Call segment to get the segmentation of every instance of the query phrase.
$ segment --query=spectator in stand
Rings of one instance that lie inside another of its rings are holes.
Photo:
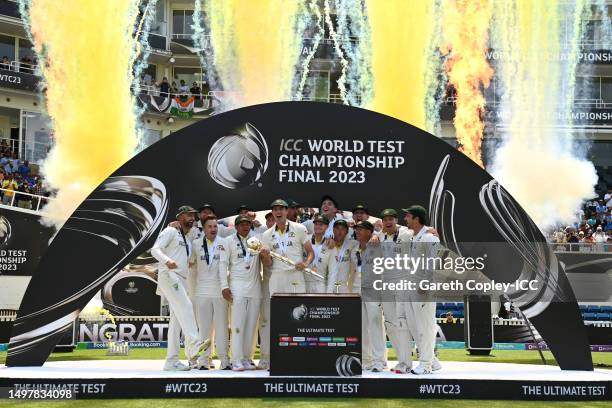
[[[609,212],[606,217],[605,222],[605,231],[608,232],[612,232],[612,212]]]
[[[603,243],[607,241],[607,237],[603,230],[602,226],[598,226],[595,233],[593,235],[593,242],[598,243]]]
[[[455,323],[455,320],[452,311],[448,311],[446,314],[445,323]]]
[[[31,192],[29,184],[24,180],[19,186],[17,190],[18,193],[16,198],[18,207],[26,209],[32,209],[32,196],[29,195]],[[25,194],[18,194],[20,193],[27,193]]]
[[[14,153],[13,152],[12,157],[10,160],[11,165],[12,173],[17,173],[20,165],[20,161],[18,158],[16,153]]]
[[[179,92],[182,94],[188,94],[189,92],[189,87],[188,87],[183,79],[180,80]]]
[[[2,58],[2,62],[0,64],[0,69],[10,70],[10,61],[8,57],[7,56],[3,56]]]
[[[39,196],[45,196],[47,195],[44,190],[42,182],[42,180],[39,176],[35,176],[35,183],[32,188],[32,194]],[[39,198],[35,198],[34,200],[33,198],[33,208],[35,209],[39,209],[43,207],[42,206],[45,201],[44,199],[42,203],[41,201],[40,208],[39,207],[38,202]]]
[[[593,227],[596,223],[597,221],[595,216],[594,213],[591,213],[587,221],[587,224],[591,227]]]
[[[173,81],[171,85],[170,94],[171,92],[171,97],[175,97],[178,92],[179,92],[177,85],[175,81]]]
[[[201,98],[201,90],[197,83],[198,82],[193,82],[192,86],[189,91],[190,91],[190,93],[194,95],[196,100],[202,99]]]
[[[31,169],[29,165],[29,161],[27,160],[25,160],[18,168],[17,170],[25,180],[28,177],[31,171]]]
[[[568,246],[570,246],[569,250],[574,251],[578,251],[579,249],[577,244],[579,243],[579,239],[575,231],[572,227],[567,227],[566,230],[566,242],[571,245]]]
[[[20,70],[18,71],[25,73],[33,73],[33,66],[32,62],[33,62],[27,54],[25,56],[21,58],[20,63]]]
[[[599,214],[603,214],[607,211],[607,207],[603,200],[600,200],[598,205],[596,207],[596,213]]]
[[[6,205],[11,205],[11,201],[14,195],[14,191],[16,191],[19,187],[12,174],[9,174],[7,178],[3,181],[2,186],[4,190],[4,194],[2,199],[2,203]]]
[[[168,81],[167,77],[163,77],[162,81],[160,84],[160,96],[165,97],[169,97],[170,93],[170,85]]]
[[[2,164],[4,171],[7,174],[11,174],[13,173],[11,164],[10,157],[7,155],[0,160],[0,164]]]
[[[597,201],[595,200],[591,200],[593,201],[588,201],[586,204],[587,209],[591,212],[595,212],[595,210],[597,205]]]
[[[10,147],[9,147],[7,142],[6,139],[2,139],[2,140],[0,143],[0,152],[2,155],[6,154],[10,154]]]

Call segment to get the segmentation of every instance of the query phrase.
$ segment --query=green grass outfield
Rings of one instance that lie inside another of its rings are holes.
[[[611,408],[611,401],[580,402],[519,401],[416,399],[334,399],[298,398],[247,398],[235,399],[229,398],[203,399],[144,399],[110,400],[48,401],[34,402],[0,401],[0,407],[73,408],[90,407],[129,408],[171,408],[178,406],[182,408],[198,407],[217,408],[268,407],[276,408],[291,407],[319,407],[344,408],[367,407],[385,408],[404,407],[424,408],[429,407],[468,408],[482,407],[499,408],[503,407],[522,408],[545,408],[549,407],[562,408],[568,407],[583,408]],[[442,349],[439,356],[441,361],[473,361],[499,363],[543,364],[537,351],[493,350],[490,356],[471,356],[464,350]],[[76,350],[71,353],[53,353],[48,361],[115,359],[159,359],[161,368],[166,349],[131,349],[128,357],[107,357],[104,350]],[[594,364],[598,367],[612,369],[612,353],[592,353]],[[543,352],[548,364],[556,364],[550,352]],[[5,363],[6,353],[0,354],[0,363]],[[389,349],[389,358],[394,359],[393,351]]]

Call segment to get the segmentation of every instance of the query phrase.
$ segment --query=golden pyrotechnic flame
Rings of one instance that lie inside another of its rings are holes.
[[[88,195],[112,172],[133,156],[137,144],[136,117],[131,89],[133,60],[136,41],[133,36],[138,12],[138,0],[82,0],[78,1],[32,0],[29,5],[30,27],[46,87],[45,98],[47,111],[52,120],[54,133],[54,145],[42,167],[42,172],[52,188],[58,189],[57,196],[46,208],[46,212],[53,216],[49,222],[59,227]]]
[[[432,44],[436,41],[434,37],[436,16],[435,1],[379,0],[366,0],[367,15],[371,34],[372,96],[371,100],[364,102],[365,107],[407,122],[422,129],[430,131],[427,121],[427,99],[435,81],[432,64]]]
[[[232,108],[262,103],[288,100],[292,98],[293,80],[298,62],[301,48],[302,26],[300,17],[306,3],[302,0],[283,1],[277,0],[209,0],[204,3],[210,29],[210,42],[214,50],[216,71],[218,78],[227,94],[225,102]]]
[[[481,147],[484,129],[484,123],[482,116],[486,103],[482,92],[483,86],[488,87],[493,75],[493,71],[486,58],[486,52],[488,48],[488,36],[493,10],[491,0],[450,0],[444,3],[442,28],[444,40],[442,47],[442,52],[449,55],[445,63],[445,69],[448,76],[449,84],[453,86],[456,92],[456,108],[454,120],[458,148],[475,162],[482,167]]]

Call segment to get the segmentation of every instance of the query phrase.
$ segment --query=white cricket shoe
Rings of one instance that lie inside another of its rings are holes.
[[[251,361],[247,360],[243,360],[242,363],[243,368],[244,366],[244,370],[254,370],[258,369],[256,367]]]
[[[404,363],[398,363],[391,371],[397,374],[405,374],[410,372],[411,368],[411,367]]]
[[[219,369],[222,370],[231,370],[232,368],[232,366],[229,360],[225,359],[221,361]]]
[[[270,366],[270,364],[268,360],[259,360],[257,367],[258,370],[269,370]]]
[[[176,362],[166,362],[164,365],[163,370],[166,371],[189,371],[190,367],[189,366],[184,364],[179,361],[174,361]]]
[[[384,369],[383,364],[378,362],[372,363],[369,370],[375,373],[382,372]]]
[[[437,358],[434,358],[434,361],[433,361],[431,370],[433,371],[437,371],[442,369],[442,366],[440,362]]]
[[[237,361],[233,363],[232,364],[232,371],[245,371],[245,369],[241,362]]]
[[[423,363],[419,363],[419,365],[415,368],[410,370],[411,373],[417,375],[430,374],[432,373],[431,364]]]

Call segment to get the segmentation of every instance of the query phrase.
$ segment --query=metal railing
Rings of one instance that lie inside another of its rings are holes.
[[[20,192],[17,190],[13,190],[2,188],[0,188],[0,194],[2,197],[2,205],[14,207],[35,211],[41,211],[43,206],[47,204],[50,201],[54,200],[54,198],[41,195],[31,194],[33,193]],[[30,196],[29,204],[30,203],[29,207],[20,207],[18,202],[24,200],[19,200],[19,196],[25,196]],[[32,205],[35,201],[36,205]],[[17,201],[17,207],[15,204]]]
[[[588,243],[582,242],[580,243],[552,243],[550,244],[552,248],[555,252],[571,252],[594,253],[606,253],[612,255],[612,243],[604,243],[598,242]]]
[[[38,67],[38,65],[16,61],[10,61],[9,64],[0,62],[0,69],[4,69],[15,72],[27,73],[32,74],[36,74]]]
[[[164,97],[186,96],[189,97],[193,96],[203,100],[211,100],[215,96],[215,92],[201,93],[195,94],[188,92],[175,91],[165,92],[161,92],[159,88],[153,85],[141,84],[140,87],[140,92],[153,96]]]

